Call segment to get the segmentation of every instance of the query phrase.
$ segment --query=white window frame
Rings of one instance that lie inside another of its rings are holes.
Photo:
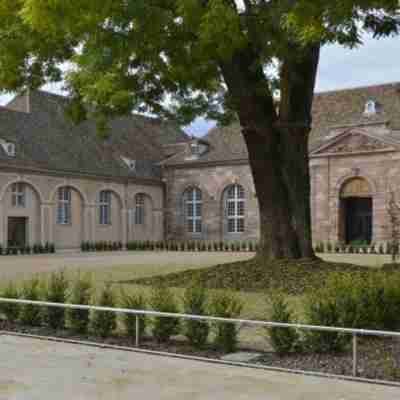
[[[243,234],[245,231],[245,191],[243,187],[238,184],[229,186],[226,190],[225,211],[227,222],[227,230],[228,234]]]
[[[145,204],[146,202],[145,195],[141,193],[135,195],[135,225],[145,225],[145,215],[146,217],[145,208]]]
[[[60,225],[70,225],[72,221],[72,203],[71,199],[72,193],[71,188],[67,187],[62,187],[58,189],[57,197],[58,195],[57,216],[57,223]]]
[[[111,191],[107,190],[104,190],[100,192],[99,197],[99,221],[100,225],[106,225],[108,226],[112,224],[111,215],[111,211],[112,195]]]
[[[26,185],[21,182],[17,182],[12,184],[11,193],[12,191],[12,205],[13,207],[22,208],[26,207]]]
[[[197,235],[202,234],[202,209],[203,203],[202,196],[202,192],[199,188],[193,187],[186,190],[184,194],[184,206],[185,218],[186,232],[190,234]]]

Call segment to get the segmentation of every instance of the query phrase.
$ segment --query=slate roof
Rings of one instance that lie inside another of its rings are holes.
[[[387,125],[388,129],[384,129],[387,139],[400,144],[400,83],[395,83],[335,91],[317,93],[314,98],[313,111],[313,128],[310,135],[310,152],[319,147],[326,141],[331,139],[333,130],[340,134],[351,126],[370,126],[371,132],[376,127]],[[212,128],[204,138],[209,144],[209,151],[197,160],[186,160],[189,149],[173,156],[164,162],[165,165],[176,165],[183,164],[188,165],[201,162],[214,162],[245,161],[248,157],[246,146],[241,133],[240,127],[237,123],[230,126]],[[374,100],[377,105],[377,114],[368,117],[364,115],[365,104],[369,100]]]
[[[28,94],[19,96],[4,107],[0,107],[0,138],[14,142],[16,146],[16,157],[8,157],[0,145],[0,161],[6,161],[8,165],[46,169],[47,170],[99,175],[109,177],[159,179],[161,172],[158,163],[168,155],[164,151],[164,145],[188,141],[188,136],[175,124],[138,115],[123,117],[110,121],[108,132],[109,139],[102,140],[97,133],[96,124],[92,121],[86,121],[78,125],[74,124],[65,117],[64,108],[68,100],[64,97],[41,91],[35,91]],[[137,161],[134,173],[122,160],[121,156]]]

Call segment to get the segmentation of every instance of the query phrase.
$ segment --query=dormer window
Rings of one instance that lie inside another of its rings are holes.
[[[127,166],[131,171],[135,171],[136,169],[136,160],[133,160],[125,157],[121,157],[121,158]]]
[[[191,153],[194,156],[199,156],[200,154],[200,147],[198,143],[193,143],[190,145]]]
[[[11,157],[15,157],[16,153],[16,148],[14,143],[10,142],[2,141],[1,144],[3,148],[3,149],[7,155]]]
[[[368,100],[365,105],[364,115],[368,115],[367,116],[376,114],[377,110],[377,105],[375,101],[371,99],[372,100]]]

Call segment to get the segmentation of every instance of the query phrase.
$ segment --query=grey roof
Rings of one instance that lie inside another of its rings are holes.
[[[7,161],[8,165],[46,169],[48,170],[89,174],[113,177],[160,179],[160,168],[156,165],[168,155],[164,151],[165,145],[189,140],[188,136],[175,124],[139,115],[133,115],[112,120],[108,125],[108,140],[100,139],[94,121],[86,121],[75,126],[64,114],[67,98],[41,91],[36,91],[17,97],[5,107],[0,107],[0,138],[10,140],[16,144],[16,157],[10,157],[0,148],[0,161]],[[134,172],[122,161],[121,156],[137,161]]]
[[[332,139],[332,131],[337,131],[336,134],[340,134],[346,129],[353,126],[364,126],[379,129],[385,125],[389,129],[384,129],[383,135],[390,141],[400,144],[400,83],[388,84],[320,93],[315,94],[313,108],[313,125],[310,137],[310,152]],[[188,152],[188,147],[182,152],[171,157],[163,163],[166,165],[173,165],[197,163],[202,162],[225,162],[243,160],[247,160],[248,155],[245,143],[241,133],[240,125],[236,123],[230,126],[212,128],[204,138],[210,145],[209,151],[197,160],[187,160]],[[365,104],[369,100],[374,100],[377,105],[377,114],[368,117],[364,115]]]

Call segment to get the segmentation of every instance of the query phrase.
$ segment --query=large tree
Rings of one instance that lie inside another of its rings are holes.
[[[351,47],[361,44],[362,34],[367,31],[378,37],[398,34],[399,23],[399,0],[78,0],[0,0],[0,89],[14,91],[38,87],[47,82],[63,79],[62,65],[68,63],[69,71],[64,78],[72,99],[70,110],[75,119],[85,118],[87,109],[103,126],[108,117],[134,110],[177,119],[184,125],[201,115],[227,123],[236,117],[239,121],[248,150],[261,216],[261,243],[259,255],[267,259],[313,257],[311,233],[308,139],[312,123],[311,112],[321,46],[332,42]]]

